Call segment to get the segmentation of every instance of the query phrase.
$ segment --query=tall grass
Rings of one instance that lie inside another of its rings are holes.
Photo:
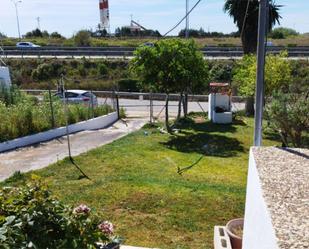
[[[43,101],[38,101],[37,98],[30,97],[24,94],[19,93],[19,91],[15,89],[11,91],[3,88],[0,92],[0,142],[2,142],[24,136],[48,130],[53,128],[64,126],[66,123],[66,117],[64,112],[63,103],[61,100],[54,98],[53,101],[54,123],[54,127],[52,121],[52,113],[48,97],[44,97]],[[113,110],[110,106],[106,105],[96,107],[92,110],[89,106],[82,104],[76,104],[72,105],[68,105],[68,122],[71,124],[107,114]]]

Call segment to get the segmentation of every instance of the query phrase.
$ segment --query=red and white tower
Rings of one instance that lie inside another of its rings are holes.
[[[110,24],[109,7],[108,0],[99,0],[100,18],[100,24],[101,28],[106,30],[108,33],[110,29]]]

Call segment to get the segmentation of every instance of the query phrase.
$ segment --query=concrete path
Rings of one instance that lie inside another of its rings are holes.
[[[2,181],[9,177],[17,171],[26,172],[43,168],[68,156],[67,140],[65,136],[61,138],[31,146],[8,152],[0,153],[0,181]],[[80,154],[103,145],[107,144],[141,128],[148,120],[142,119],[127,119],[127,126],[123,121],[119,121],[109,128],[93,131],[85,131],[70,135],[72,156],[76,156]]]

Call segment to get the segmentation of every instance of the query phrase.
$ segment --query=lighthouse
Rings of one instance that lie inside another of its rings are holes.
[[[109,34],[110,32],[110,24],[109,7],[108,0],[99,0],[100,18],[100,25],[101,29],[105,29]]]

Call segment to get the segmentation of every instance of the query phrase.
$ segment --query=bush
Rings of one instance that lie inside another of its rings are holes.
[[[297,147],[308,147],[306,139],[308,139],[309,123],[309,90],[307,86],[307,91],[301,92],[293,92],[291,91],[286,93],[280,90],[274,92],[271,101],[266,108],[266,117],[268,121],[269,127],[274,131],[280,135],[284,147],[290,146]]]
[[[113,226],[109,221],[102,222],[98,216],[92,213],[90,208],[85,205],[81,205],[75,208],[64,205],[56,199],[52,197],[47,186],[43,185],[34,175],[32,178],[33,183],[26,184],[26,186],[21,188],[7,187],[0,190],[0,248],[60,248],[71,248],[86,249],[97,248],[96,243],[100,242],[105,244],[117,239],[113,234]]]
[[[270,37],[274,39],[285,39],[292,36],[296,36],[300,34],[295,30],[290,28],[281,27],[277,27],[279,28],[275,28],[270,34]]]
[[[74,37],[74,42],[76,46],[90,46],[91,42],[90,37],[91,39],[91,33],[89,31],[85,30],[82,30],[78,32]]]
[[[138,86],[139,84],[138,80],[130,79],[122,79],[118,81],[119,90],[121,91],[125,91],[138,92],[140,90]]]

